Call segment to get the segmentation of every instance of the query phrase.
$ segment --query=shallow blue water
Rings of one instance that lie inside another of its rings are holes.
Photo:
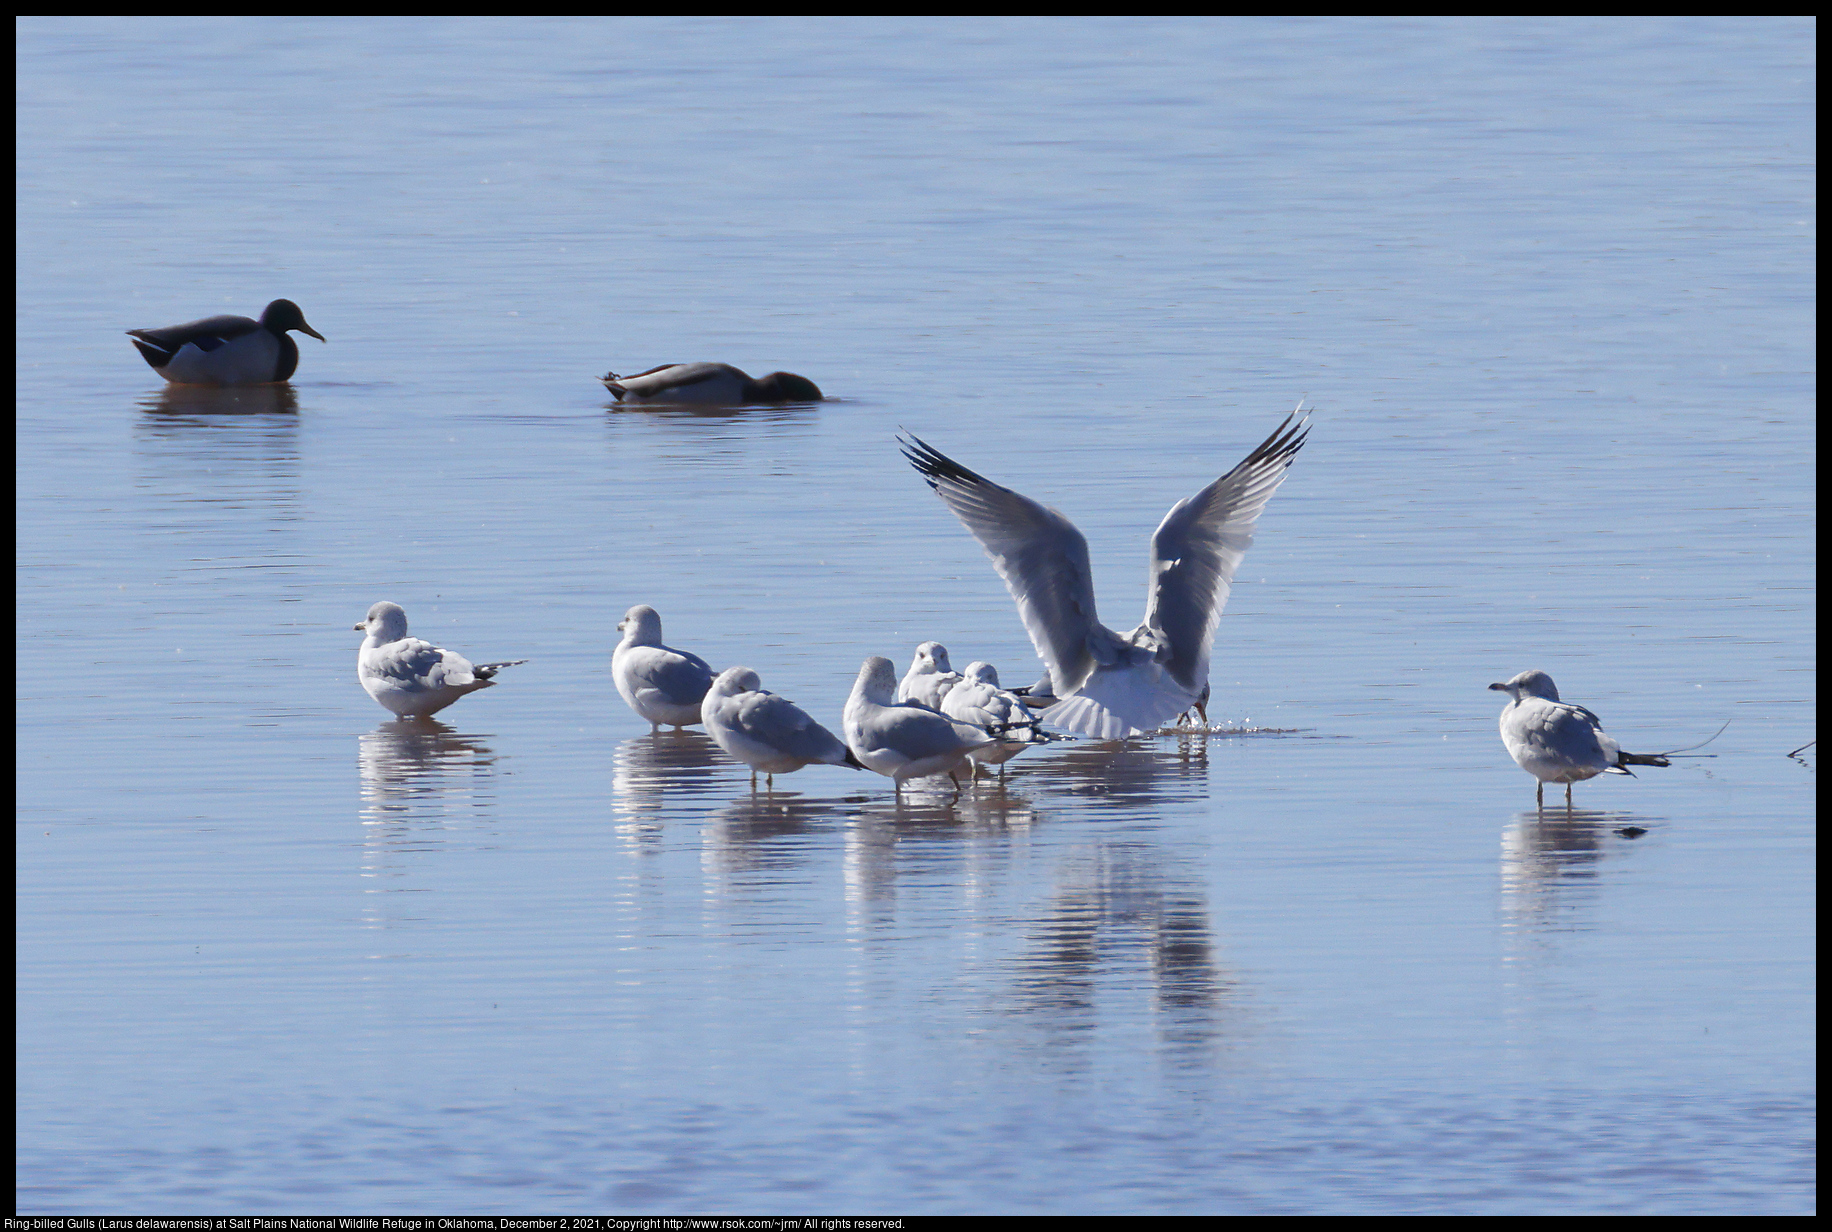
[[[1812,1209],[1812,760],[1784,756],[1813,737],[1812,25],[1786,21],[709,22],[28,20],[20,29],[18,1195],[21,1212],[1009,1211],[1387,1213],[1801,1213]],[[649,734],[609,681],[616,620],[635,602],[659,608],[671,643],[741,664],[833,725],[861,659],[933,639],[1027,681],[1036,661],[1003,587],[977,546],[895,453],[899,427],[1067,514],[1087,533],[1106,622],[1130,628],[1156,521],[1256,444],[1303,395],[1319,408],[1312,439],[1262,520],[1215,640],[1212,716],[1255,733],[1055,747],[1015,760],[1005,787],[893,797],[879,777],[814,767],[761,794],[697,732]],[[1676,748],[1735,720],[1704,759],[1577,787],[1578,812],[1541,815],[1497,738],[1491,681],[1538,666],[1633,749]],[[168,392],[120,331],[259,307],[285,294],[316,327],[290,391]],[[355,622],[379,598],[403,604],[415,633],[479,659],[529,659],[422,730],[392,724],[354,682]],[[613,408],[596,375],[700,358],[808,374],[831,402],[713,415]]]

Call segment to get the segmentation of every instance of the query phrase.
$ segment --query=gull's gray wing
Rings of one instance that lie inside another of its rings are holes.
[[[970,471],[912,434],[909,440],[899,442],[906,457],[981,544],[1010,591],[1036,650],[1050,670],[1056,695],[1064,697],[1082,685],[1097,665],[1096,646],[1103,651],[1117,639],[1098,621],[1086,539],[1064,515]]]
[[[472,665],[461,656],[416,638],[406,638],[378,647],[370,659],[369,668],[377,674],[413,687],[434,687],[467,684],[473,679]]]
[[[1159,660],[1174,679],[1194,691],[1207,681],[1211,639],[1230,592],[1232,577],[1251,542],[1254,525],[1308,436],[1308,418],[1300,421],[1295,413],[1232,470],[1171,509],[1153,536],[1150,587],[1144,625],[1163,634],[1169,655]]]
[[[683,705],[693,704],[702,700],[716,675],[705,661],[692,653],[666,647],[643,647],[656,653],[641,665],[640,672],[646,685],[660,691],[672,704]]]
[[[781,696],[762,691],[741,695],[732,724],[749,736],[781,752],[810,762],[828,764],[844,760],[847,751],[844,742],[799,707]]]
[[[912,760],[954,752],[967,747],[977,747],[991,742],[991,738],[980,732],[913,703],[900,703],[892,706],[881,706],[862,724],[873,747],[891,749]]]

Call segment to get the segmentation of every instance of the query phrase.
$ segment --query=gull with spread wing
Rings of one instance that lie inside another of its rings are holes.
[[[1233,469],[1171,509],[1153,535],[1147,605],[1143,623],[1129,634],[1116,633],[1098,621],[1086,539],[1063,514],[971,471],[913,435],[901,443],[905,456],[986,550],[1011,593],[1034,646],[1047,667],[1055,703],[1043,717],[1069,730],[1109,740],[1149,731],[1192,707],[1207,687],[1211,641],[1239,563],[1251,543],[1254,525],[1307,438],[1309,419],[1295,413]]]

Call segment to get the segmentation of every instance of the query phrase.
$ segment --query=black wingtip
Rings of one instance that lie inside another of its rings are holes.
[[[944,479],[955,483],[993,485],[984,477],[953,460],[906,429],[907,439],[897,437],[900,448],[907,461],[922,475],[933,489]]]

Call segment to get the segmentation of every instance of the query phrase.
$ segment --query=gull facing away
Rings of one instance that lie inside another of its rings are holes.
[[[601,379],[617,401],[638,404],[740,405],[822,401],[821,390],[807,378],[779,371],[755,380],[736,367],[721,363],[702,362],[685,364],[664,364],[628,377],[609,372]]]
[[[848,747],[864,767],[893,779],[898,793],[906,779],[946,774],[960,787],[954,773],[972,752],[995,743],[994,737],[972,726],[954,721],[917,703],[895,701],[897,681],[891,661],[880,655],[866,658],[844,710],[843,731]]]
[[[1128,635],[1109,630],[1097,617],[1087,544],[1081,532],[1061,513],[980,476],[913,436],[900,442],[905,456],[984,548],[1010,591],[1036,650],[1049,670],[1050,693],[1057,698],[1046,718],[1067,729],[1109,741],[1148,731],[1193,707],[1207,686],[1212,638],[1239,563],[1251,543],[1254,525],[1307,438],[1309,420],[1294,413],[1232,470],[1170,509],[1152,537],[1147,605],[1143,622]]]
[[[1565,783],[1567,807],[1571,807],[1571,784],[1605,773],[1633,776],[1627,765],[1669,766],[1668,754],[1636,754],[1623,751],[1617,741],[1602,730],[1597,716],[1584,707],[1562,702],[1553,680],[1543,671],[1528,670],[1507,681],[1490,684],[1488,689],[1508,693],[1512,699],[1501,712],[1499,724],[1503,743],[1518,765],[1537,779],[1537,802],[1542,808],[1545,783]]]
[[[1000,687],[996,669],[982,660],[967,665],[961,681],[952,687],[942,699],[941,711],[947,717],[974,726],[996,737],[996,743],[970,753],[976,776],[978,765],[999,766],[1002,778],[1004,764],[1028,747],[1063,738],[1048,735],[1040,730],[1037,717],[1016,694]]]
[[[943,698],[962,678],[961,674],[952,670],[946,648],[938,642],[928,641],[918,646],[909,669],[897,687],[896,698],[897,702],[914,701],[930,710],[941,711]]]
[[[702,702],[715,677],[712,668],[698,656],[663,645],[660,614],[645,604],[631,607],[617,627],[624,635],[613,653],[613,678],[620,693],[633,710],[657,730],[665,723],[679,728],[702,722]]]
[[[391,602],[378,602],[370,608],[364,621],[352,627],[366,633],[358,655],[358,679],[370,696],[397,716],[430,717],[467,694],[494,685],[493,676],[503,668],[523,664],[525,660],[474,665],[460,655],[407,635],[408,625],[403,608]]]
[[[294,374],[299,361],[299,350],[287,331],[296,330],[325,341],[306,321],[295,302],[278,298],[265,308],[259,321],[235,315],[214,316],[170,327],[126,330],[143,358],[170,383],[215,386],[230,386],[284,382]]]
[[[844,765],[857,769],[864,768],[844,742],[787,699],[761,689],[759,674],[747,667],[733,666],[719,675],[703,698],[702,717],[708,734],[724,751],[750,767],[753,789],[758,771],[766,773],[767,786],[773,787],[773,774],[793,772],[811,764]]]

